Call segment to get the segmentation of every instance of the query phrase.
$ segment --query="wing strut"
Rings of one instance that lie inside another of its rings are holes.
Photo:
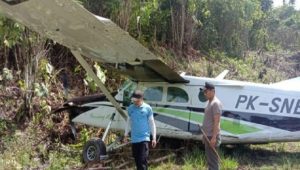
[[[96,75],[91,68],[84,58],[82,57],[80,53],[76,51],[72,51],[73,54],[77,60],[85,70],[87,73],[95,82],[99,87],[103,93],[104,93],[107,98],[117,110],[124,119],[126,122],[127,118],[127,115],[123,110],[119,104],[111,94],[105,86],[101,81]]]

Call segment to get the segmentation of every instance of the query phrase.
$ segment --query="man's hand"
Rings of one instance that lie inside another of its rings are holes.
[[[124,136],[123,141],[123,143],[127,143],[128,141],[128,136]]]
[[[152,148],[155,148],[157,143],[156,144],[156,140],[152,140]]]
[[[216,137],[212,137],[211,142],[210,140],[210,144],[212,147],[216,147]]]

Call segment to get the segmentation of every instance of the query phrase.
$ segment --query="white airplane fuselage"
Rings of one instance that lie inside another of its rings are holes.
[[[157,129],[157,134],[162,136],[181,139],[186,139],[201,140],[198,124],[202,124],[205,109],[207,102],[201,89],[206,82],[212,82],[216,87],[216,96],[219,98],[223,105],[221,121],[221,127],[222,143],[260,143],[290,141],[300,141],[300,89],[291,87],[300,87],[293,84],[300,82],[299,78],[289,87],[289,81],[270,85],[220,79],[188,76],[182,75],[184,79],[189,80],[189,83],[179,84],[172,84],[164,82],[148,82],[128,83],[121,88],[115,98],[124,105],[124,111],[130,102],[130,96],[135,89],[140,89],[144,91],[145,102],[151,105],[154,112]],[[85,105],[95,107],[72,120],[75,122],[103,128],[107,126],[110,116],[117,110],[108,102],[99,102],[89,103]],[[125,130],[125,121],[118,113],[112,124],[112,128],[118,130]]]

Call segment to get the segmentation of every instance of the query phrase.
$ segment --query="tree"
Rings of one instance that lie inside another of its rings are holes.
[[[295,0],[289,0],[289,4],[291,5],[295,5]]]
[[[270,11],[272,8],[273,0],[261,0],[261,10],[264,12]]]
[[[232,56],[242,56],[245,50],[268,50],[269,44],[282,44],[279,39],[275,38],[280,36],[273,33],[282,29],[277,29],[277,27],[284,23],[294,33],[297,21],[297,17],[290,17],[295,13],[293,7],[289,5],[281,6],[279,11],[272,9],[273,0],[242,0],[238,1],[234,0],[160,0],[130,0],[78,0],[88,9],[95,14],[110,18],[122,28],[128,32],[146,46],[151,46],[155,44],[163,45],[171,48],[180,55],[188,53],[189,49],[208,51],[215,49],[223,51]],[[294,4],[295,0],[291,0],[288,4]],[[283,22],[279,24],[279,20],[287,20]],[[295,41],[289,38],[292,41],[285,41],[285,43]]]

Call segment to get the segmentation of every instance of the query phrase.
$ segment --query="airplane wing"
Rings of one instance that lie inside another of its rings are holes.
[[[166,81],[172,83],[186,83],[187,81],[171,69],[146,48],[133,38],[126,32],[120,28],[114,23],[108,19],[94,15],[89,12],[78,4],[72,0],[0,0],[0,12],[9,18],[13,19],[22,24],[37,32],[41,35],[51,39],[73,50],[80,52],[82,55],[103,63],[111,63],[116,65],[116,69],[121,73],[128,75],[132,79],[136,81]]]

